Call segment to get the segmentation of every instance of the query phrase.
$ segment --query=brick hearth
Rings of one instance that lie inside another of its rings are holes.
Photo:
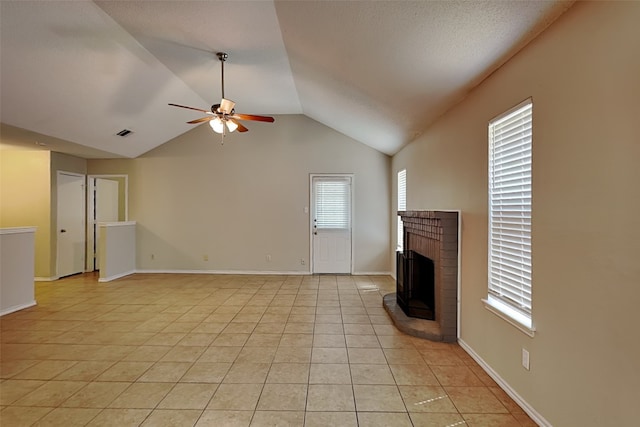
[[[458,270],[458,233],[459,213],[447,211],[401,211],[397,213],[402,217],[404,229],[404,252],[411,250],[431,259],[434,263],[435,283],[435,321],[407,317],[401,308],[396,305],[396,293],[389,294],[384,297],[383,303],[398,328],[409,334],[426,338],[437,341],[454,342],[457,338],[457,302]]]

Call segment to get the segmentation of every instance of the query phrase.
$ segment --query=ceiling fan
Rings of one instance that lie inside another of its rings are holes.
[[[222,97],[220,104],[214,104],[209,111],[203,109],[171,103],[167,105],[204,112],[207,116],[187,122],[189,124],[197,124],[205,122],[209,122],[212,129],[217,133],[221,134],[223,139],[226,131],[233,132],[237,129],[240,133],[249,131],[239,120],[268,122],[271,123],[275,121],[274,117],[265,116],[235,113],[235,102],[225,99],[224,90],[224,64],[229,54],[222,52],[218,52],[217,56],[221,62],[221,75]]]

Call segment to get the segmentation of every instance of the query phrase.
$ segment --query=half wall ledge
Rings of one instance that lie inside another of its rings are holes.
[[[406,315],[402,309],[397,304],[396,297],[396,293],[389,293],[383,297],[383,305],[385,309],[390,316],[395,326],[401,331],[409,335],[434,341],[449,341],[442,332],[438,322],[410,317]]]

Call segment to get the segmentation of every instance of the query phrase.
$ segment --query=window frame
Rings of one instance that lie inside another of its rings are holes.
[[[313,205],[314,209],[315,228],[325,230],[350,230],[352,225],[351,198],[351,177],[332,177],[319,177],[312,181],[314,198],[316,198]]]
[[[397,211],[406,211],[406,168],[398,171],[397,174]],[[401,217],[397,214],[397,245],[396,247],[397,251],[402,251],[404,242],[403,229],[403,223]]]
[[[531,200],[532,192],[533,99],[529,98],[490,120],[488,125],[488,277],[487,298],[482,300],[488,309],[530,336],[534,335],[532,304]]]

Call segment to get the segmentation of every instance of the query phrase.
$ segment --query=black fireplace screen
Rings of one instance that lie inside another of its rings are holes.
[[[397,303],[408,316],[431,320],[435,320],[435,277],[434,264],[432,260],[414,251],[405,252],[397,252]]]

